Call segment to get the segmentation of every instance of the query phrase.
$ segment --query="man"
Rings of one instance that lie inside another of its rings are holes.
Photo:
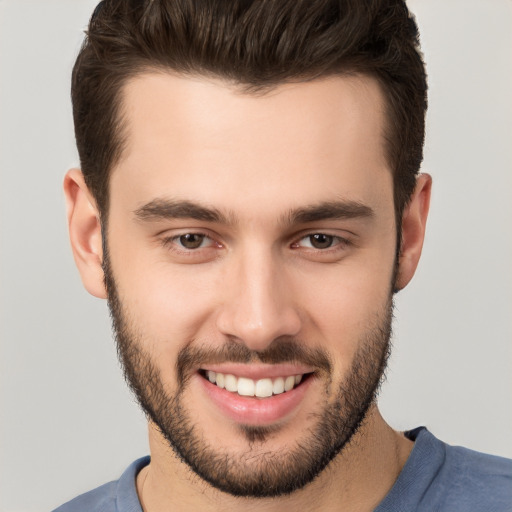
[[[423,428],[404,433],[394,431],[381,417],[374,399],[388,358],[394,294],[409,284],[419,262],[429,205],[431,178],[418,173],[422,157],[427,86],[414,23],[402,2],[319,1],[240,2],[106,0],[97,7],[72,77],[75,128],[82,169],[69,171],[65,180],[70,236],[77,265],[88,292],[108,300],[125,374],[148,418],[151,456],[134,462],[118,480],[79,497],[57,510],[281,510],[285,507],[318,510],[510,510],[512,462],[446,445]]]

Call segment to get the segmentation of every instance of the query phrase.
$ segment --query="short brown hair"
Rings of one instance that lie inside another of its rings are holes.
[[[202,75],[220,77],[245,88],[248,93],[292,81],[304,81],[326,76],[353,73],[365,74],[378,80],[385,96],[387,121],[385,137],[388,162],[394,174],[394,200],[398,227],[405,206],[412,193],[422,159],[426,106],[426,75],[419,47],[417,27],[403,0],[102,0],[90,20],[86,37],[73,69],[72,96],[76,139],[83,173],[103,218],[108,211],[109,173],[122,154],[124,140],[120,112],[122,87],[128,79],[147,70],[169,70],[186,75]]]

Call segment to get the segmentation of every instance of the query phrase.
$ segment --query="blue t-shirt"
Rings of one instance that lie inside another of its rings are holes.
[[[374,511],[379,512],[512,512],[512,460],[484,454],[460,447],[450,446],[438,440],[423,426],[405,434],[415,443],[410,455],[398,478],[388,494]],[[150,457],[144,457],[131,464],[124,472],[119,480],[111,482],[79,496],[58,508],[53,512],[142,512],[136,489],[136,476],[141,469],[149,463]]]

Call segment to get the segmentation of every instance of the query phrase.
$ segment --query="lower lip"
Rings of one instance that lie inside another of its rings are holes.
[[[266,398],[247,397],[241,396],[236,393],[230,392],[217,386],[198,374],[196,375],[208,396],[217,407],[227,416],[236,422],[241,424],[254,425],[269,425],[285,419],[299,407],[306,393],[314,379],[311,375],[299,385],[291,390],[283,393]]]

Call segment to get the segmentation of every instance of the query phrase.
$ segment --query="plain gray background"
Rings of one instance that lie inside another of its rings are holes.
[[[1,325],[0,380],[1,400],[0,511],[8,512],[48,510],[84,491],[115,478],[134,459],[148,452],[144,419],[126,388],[117,362],[105,303],[86,294],[76,273],[67,238],[61,181],[66,170],[77,163],[69,102],[69,74],[95,0],[0,0]],[[512,457],[512,314],[512,192],[512,2],[508,0],[412,0],[408,3],[417,16],[430,78],[430,103],[424,171],[434,175],[433,202],[423,259],[412,285],[398,296],[393,355],[380,402],[385,418],[399,430],[424,424],[445,441]]]

